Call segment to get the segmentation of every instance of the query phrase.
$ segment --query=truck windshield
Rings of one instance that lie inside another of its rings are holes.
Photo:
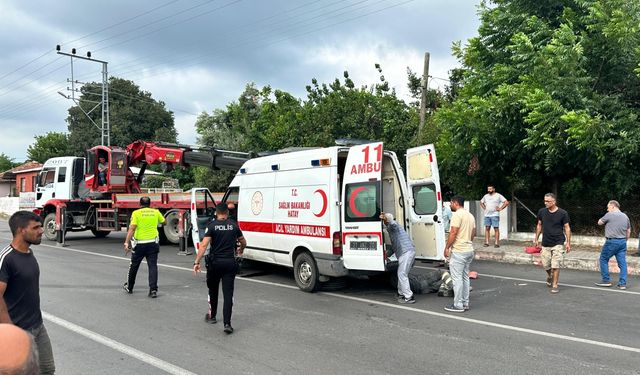
[[[45,187],[50,184],[53,184],[55,175],[55,168],[44,168],[40,173],[38,184],[41,187]]]

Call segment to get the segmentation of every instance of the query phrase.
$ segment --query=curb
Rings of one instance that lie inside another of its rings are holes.
[[[476,250],[474,259],[514,264],[533,265],[541,268],[540,254],[531,254],[509,251],[496,251]],[[568,269],[600,272],[599,257],[593,258],[577,258],[565,256],[563,269]],[[637,259],[627,259],[627,269],[629,275],[640,275],[640,261]],[[619,269],[614,257],[609,261],[609,273],[619,273]]]

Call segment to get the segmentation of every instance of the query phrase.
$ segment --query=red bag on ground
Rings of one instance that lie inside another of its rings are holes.
[[[539,253],[541,252],[541,248],[532,246],[525,248],[525,252],[528,254],[534,254]]]

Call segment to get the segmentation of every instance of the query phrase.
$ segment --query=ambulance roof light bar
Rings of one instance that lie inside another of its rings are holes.
[[[340,138],[335,140],[335,144],[338,146],[351,146],[367,144],[377,142],[373,140],[362,139],[348,138]]]

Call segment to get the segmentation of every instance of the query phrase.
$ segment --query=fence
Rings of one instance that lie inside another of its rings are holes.
[[[603,228],[597,225],[597,221],[607,212],[606,207],[609,200],[593,199],[570,200],[558,199],[558,206],[566,210],[570,215],[572,233],[579,235],[594,236],[602,236],[604,232]],[[543,196],[535,198],[522,198],[518,197],[512,201],[512,209],[515,205],[516,211],[516,232],[534,232],[537,223],[536,216],[539,209],[544,207],[543,200]],[[629,216],[632,228],[632,237],[637,237],[640,229],[640,200],[620,200],[621,210]]]

